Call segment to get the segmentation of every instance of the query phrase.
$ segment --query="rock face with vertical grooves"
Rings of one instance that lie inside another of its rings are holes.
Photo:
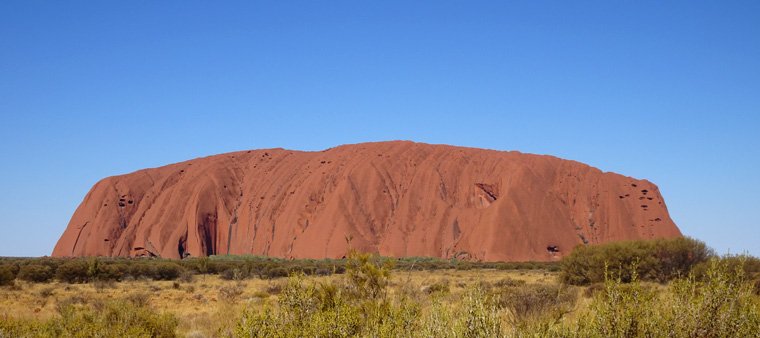
[[[575,245],[634,239],[682,236],[668,214],[665,203],[655,184],[596,169],[581,163],[550,156],[398,141],[386,142],[345,145],[318,152],[304,152],[279,149],[252,150],[211,156],[103,179],[94,186],[77,209],[53,252],[53,256],[158,256],[166,258],[220,254],[249,254],[291,258],[342,258],[347,252],[346,236],[352,238],[351,245],[358,250],[396,257],[426,256],[494,261],[556,260],[569,252]]]

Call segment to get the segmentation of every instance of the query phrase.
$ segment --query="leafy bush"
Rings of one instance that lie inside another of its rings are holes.
[[[363,254],[353,250],[349,250],[348,259],[346,266],[347,272],[346,272],[349,283],[350,290],[359,298],[366,299],[374,299],[382,296],[386,296],[385,290],[390,280],[391,272],[395,265],[395,261],[389,258],[382,259],[378,256],[370,254]]]
[[[288,272],[285,268],[274,266],[273,266],[266,270],[267,271],[263,274],[265,278],[270,279],[284,277],[288,276]]]
[[[83,283],[87,281],[88,277],[88,266],[86,262],[79,260],[71,260],[59,266],[56,271],[55,276],[59,281],[70,283]]]
[[[173,280],[177,279],[183,271],[182,267],[175,263],[171,262],[160,262],[153,264],[152,271],[152,276],[154,280]]]
[[[649,242],[652,247],[652,253],[658,264],[652,272],[657,281],[662,282],[669,281],[677,277],[686,277],[692,268],[699,264],[704,263],[716,256],[714,250],[708,247],[705,243],[698,240],[687,237],[670,239],[656,239]]]
[[[148,263],[148,261],[134,261],[129,264],[128,273],[131,277],[135,279],[146,278],[153,278],[153,270],[151,266],[152,264]]]
[[[472,269],[472,263],[471,263],[467,261],[458,261],[456,264],[456,269],[459,270],[468,270]]]
[[[19,271],[17,277],[22,280],[33,282],[46,282],[53,277],[53,271],[49,266],[37,264],[32,263],[22,266]]]
[[[99,273],[94,277],[99,280],[112,281],[121,281],[128,272],[128,265],[121,263],[110,263],[102,266],[99,271]]]
[[[520,270],[531,270],[536,268],[538,263],[533,261],[527,261],[525,262],[517,262],[515,265],[515,269]]]
[[[686,276],[692,268],[714,256],[714,252],[702,242],[694,239],[684,237],[671,239],[659,239],[648,241],[641,240],[606,243],[601,245],[586,246],[582,245],[576,246],[568,256],[563,257],[560,278],[563,283],[574,285],[585,285],[604,281],[604,274],[605,268],[620,278],[623,283],[632,281],[633,265],[637,267],[639,279],[658,281],[663,283],[679,276]]]
[[[233,268],[235,269],[228,269],[219,274],[220,278],[224,279],[225,280],[231,280],[240,281],[244,279],[248,276],[245,272],[237,268]]]
[[[224,280],[235,280],[235,273],[234,269],[229,269],[225,270],[219,274],[219,277]]]
[[[2,264],[4,265],[0,265],[0,286],[5,285],[12,285],[14,284],[15,276],[14,272],[11,266],[7,264]]]
[[[88,259],[87,264],[88,265],[87,272],[90,281],[94,281],[100,279],[99,277],[101,277],[102,273],[102,268],[103,266],[98,258],[99,257],[92,257]]]

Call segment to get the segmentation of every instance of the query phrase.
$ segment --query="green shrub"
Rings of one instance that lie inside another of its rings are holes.
[[[178,278],[182,272],[182,267],[175,263],[171,262],[158,262],[152,265],[152,276],[154,280],[174,280]]]
[[[342,264],[334,264],[332,267],[333,273],[336,274],[344,274],[346,271],[346,266]]]
[[[56,279],[63,282],[72,283],[83,283],[87,281],[88,277],[88,266],[86,262],[79,260],[71,260],[64,263],[57,268],[55,275]]]
[[[270,279],[284,277],[288,276],[288,272],[285,268],[277,266],[273,266],[266,270],[267,271],[263,274],[265,278]]]
[[[632,281],[633,266],[637,265],[639,279],[657,281],[663,283],[679,276],[686,276],[692,268],[714,256],[714,252],[702,242],[691,238],[675,238],[673,239],[659,239],[648,241],[641,240],[617,242],[589,246],[583,245],[576,246],[569,255],[565,256],[561,261],[561,267],[560,280],[564,283],[575,285],[587,285],[593,283],[603,282],[605,269],[617,276],[624,282]]]
[[[195,267],[200,274],[204,275],[204,280],[206,274],[209,273],[209,267],[211,263],[210,258],[206,256],[202,256],[195,259]]]
[[[349,250],[348,259],[346,266],[346,272],[350,290],[359,298],[364,299],[368,298],[373,299],[387,296],[386,289],[391,277],[391,271],[395,266],[395,261],[389,258],[382,259],[381,257],[367,253],[363,254],[353,250]]]
[[[316,268],[313,266],[304,266],[300,268],[300,272],[308,276],[314,275],[315,273]]]
[[[209,267],[209,272],[212,273],[221,275],[224,271],[237,269],[242,271],[242,264],[238,264],[238,262],[222,261],[212,261]]]
[[[98,257],[90,257],[87,262],[88,268],[87,273],[90,281],[95,281],[95,280],[99,279],[100,275],[101,275],[102,265]]]
[[[458,261],[456,264],[456,269],[459,270],[468,270],[472,269],[472,263],[471,263],[467,261]]]
[[[66,260],[61,258],[41,257],[36,258],[26,258],[17,263],[20,267],[26,264],[24,263],[39,265],[49,267],[52,272],[54,273],[59,265],[63,263]]]
[[[17,278],[23,280],[33,282],[46,282],[53,277],[53,271],[49,266],[37,264],[28,264],[21,267],[18,273]]]
[[[537,263],[533,261],[527,261],[523,262],[517,262],[515,265],[515,269],[520,270],[531,270],[536,268],[537,267]]]
[[[15,280],[15,275],[13,270],[10,265],[6,264],[2,264],[4,265],[0,265],[0,286],[5,285],[13,285]]]
[[[100,269],[99,273],[96,277],[96,279],[110,281],[121,281],[128,273],[129,269],[127,264],[119,263],[112,263],[108,264],[104,264]]]
[[[707,262],[711,258],[716,256],[714,250],[708,247],[705,243],[698,240],[687,237],[670,239],[658,239],[648,242],[652,247],[652,253],[657,263],[652,273],[658,282],[666,282],[678,277],[686,276],[696,265]]]
[[[237,268],[232,268],[234,269],[228,269],[219,274],[220,278],[224,279],[225,280],[231,280],[240,281],[246,278],[247,278],[247,274],[243,271]]]
[[[130,263],[128,269],[128,273],[131,277],[135,279],[148,278],[153,278],[152,264],[147,261],[138,260]]]

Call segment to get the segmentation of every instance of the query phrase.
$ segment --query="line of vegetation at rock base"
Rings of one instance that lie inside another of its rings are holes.
[[[298,270],[291,270],[287,282],[278,296],[264,299],[262,304],[249,303],[232,330],[220,330],[219,336],[234,337],[609,337],[760,337],[760,304],[757,285],[760,259],[746,255],[717,256],[701,242],[686,238],[681,239],[611,243],[603,245],[578,247],[561,261],[560,283],[544,285],[505,279],[497,283],[478,283],[471,285],[456,303],[447,304],[440,301],[449,291],[448,285],[431,285],[425,290],[432,297],[432,305],[424,307],[410,296],[415,290],[405,290],[403,282],[398,292],[389,292],[390,277],[401,268],[397,260],[352,251],[342,263],[344,278],[327,283],[317,283]],[[0,317],[0,337],[176,337],[177,318],[168,313],[159,314],[137,299],[116,300],[87,307],[64,303],[57,305],[59,316],[43,321]],[[109,271],[112,259],[70,260],[87,264],[87,275],[82,282],[99,280],[102,271]],[[196,258],[193,269],[199,273],[209,273],[216,263],[242,260],[237,257]],[[573,285],[586,285],[585,290],[593,294],[591,303],[571,320],[567,315],[576,305],[580,288]],[[5,259],[0,275],[23,275],[16,259]],[[182,267],[181,262],[154,260],[146,264],[172,263]],[[242,258],[244,264],[255,259]],[[269,263],[281,263],[287,261],[273,260]]]
[[[297,272],[309,276],[323,276],[345,273],[348,259],[311,259],[289,260],[271,257],[247,255],[217,255],[177,260],[154,258],[89,257],[79,258],[24,258],[0,257],[0,285],[12,284],[16,279],[32,282],[46,282],[53,280],[70,283],[84,283],[98,281],[159,280],[185,280],[195,275],[216,274],[227,280],[240,280],[250,278],[270,279],[288,276]],[[492,269],[505,270],[543,270],[551,272],[561,272],[560,279],[563,284],[576,285],[587,285],[604,282],[605,266],[625,282],[631,282],[632,266],[636,262],[640,280],[665,283],[679,276],[685,276],[695,269],[697,276],[704,275],[707,260],[717,257],[714,251],[699,240],[684,237],[682,238],[613,242],[600,245],[579,245],[560,261],[550,262],[475,262],[425,257],[407,257],[394,259],[394,269],[399,271]],[[760,262],[756,257],[744,256],[743,265],[751,280],[760,280]],[[738,261],[738,255],[729,263],[735,265]]]
[[[227,280],[238,280],[250,278],[270,279],[288,276],[297,272],[309,276],[323,276],[345,273],[348,259],[305,259],[289,260],[263,256],[241,255],[216,255],[207,257],[188,258],[177,260],[154,258],[89,257],[73,258],[54,258],[50,257],[28,258],[0,257],[0,285],[9,284],[15,279],[33,282],[46,282],[54,280],[70,283],[84,283],[98,281],[118,281],[146,279],[153,280],[184,280],[190,275],[216,274]],[[518,270],[536,270],[559,271],[561,262],[475,262],[443,259],[430,257],[406,257],[394,259],[396,269],[406,271],[437,270],[454,269],[459,270],[482,269]]]

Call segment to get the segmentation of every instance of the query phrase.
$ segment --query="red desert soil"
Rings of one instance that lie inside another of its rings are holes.
[[[160,256],[166,258],[220,254],[247,254],[294,258],[342,258],[347,252],[346,236],[352,237],[352,247],[393,257],[413,256],[454,257],[492,261],[556,260],[577,245],[643,238],[682,236],[669,214],[656,184],[602,171],[584,164],[550,156],[398,141],[341,146],[318,152],[304,152],[279,149],[252,150],[211,156],[103,179],[92,188],[76,211],[53,251],[53,256]]]

